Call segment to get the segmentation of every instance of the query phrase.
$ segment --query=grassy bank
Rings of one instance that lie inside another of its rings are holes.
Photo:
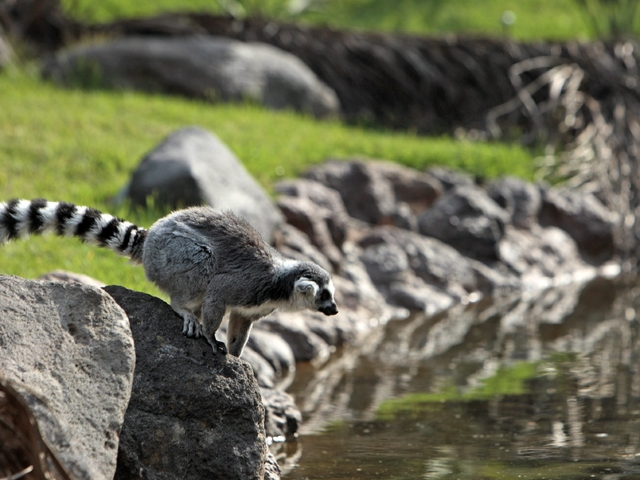
[[[103,22],[118,18],[150,15],[167,11],[206,11],[214,13],[223,13],[222,4],[230,5],[228,10],[237,11],[239,5],[245,5],[250,13],[260,13],[286,20],[302,21],[314,25],[326,25],[336,28],[356,28],[365,30],[400,31],[422,34],[467,33],[472,34],[509,35],[518,39],[552,39],[587,38],[593,35],[574,0],[493,0],[486,2],[470,0],[329,0],[312,2],[312,6],[302,14],[292,16],[287,8],[288,4],[301,4],[305,2],[290,2],[286,0],[247,0],[239,1],[185,0],[146,0],[135,2],[124,0],[104,0],[100,2],[89,0],[62,0],[67,10],[82,20]],[[504,11],[515,12],[515,23],[507,29],[501,21]]]
[[[475,144],[444,138],[422,138],[404,133],[381,132],[346,126],[337,121],[319,121],[289,112],[270,112],[253,105],[215,105],[175,98],[124,92],[65,90],[39,80],[36,76],[15,70],[0,75],[0,95],[3,113],[0,117],[0,199],[42,197],[94,206],[148,227],[161,212],[148,213],[113,207],[109,202],[125,183],[143,156],[173,130],[188,125],[199,125],[217,134],[236,154],[255,177],[268,189],[284,170],[284,176],[295,176],[309,166],[331,157],[363,156],[387,159],[419,168],[439,164],[466,170],[478,175],[492,177],[510,173],[531,179],[533,171],[531,153],[517,146],[498,144]],[[32,278],[52,269],[61,268],[88,274],[108,283],[118,283],[135,289],[157,293],[144,278],[142,269],[127,266],[125,260],[108,251],[82,245],[76,240],[53,238],[33,238],[4,246],[0,259],[0,272]]]

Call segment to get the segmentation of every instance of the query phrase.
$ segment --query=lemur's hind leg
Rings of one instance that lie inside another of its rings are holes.
[[[214,354],[220,353],[227,354],[227,348],[225,344],[217,340],[215,335],[221,324],[226,311],[226,305],[214,289],[209,289],[206,294],[202,306],[202,333],[212,347]]]
[[[235,356],[240,357],[244,347],[246,345],[251,329],[253,323],[252,319],[246,317],[236,312],[232,311],[230,315],[227,331],[227,344],[229,353]]]

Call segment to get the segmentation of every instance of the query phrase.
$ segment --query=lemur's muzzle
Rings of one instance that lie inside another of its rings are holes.
[[[331,303],[331,304],[326,305],[319,308],[318,310],[324,314],[328,316],[335,315],[339,312],[335,303]]]

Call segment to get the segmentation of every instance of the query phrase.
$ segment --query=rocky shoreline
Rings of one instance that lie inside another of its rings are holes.
[[[291,397],[283,392],[298,362],[322,363],[342,344],[356,344],[381,325],[416,311],[430,315],[484,298],[543,289],[596,277],[600,274],[615,275],[622,269],[615,256],[616,213],[607,210],[597,197],[508,178],[479,183],[467,175],[438,168],[421,172],[387,162],[361,159],[330,160],[309,170],[299,179],[286,180],[276,185],[279,197],[272,203],[256,182],[236,173],[245,170],[232,153],[212,157],[207,142],[220,142],[208,132],[193,126],[175,133],[143,160],[144,168],[153,171],[154,161],[170,161],[178,178],[159,178],[158,170],[141,183],[162,195],[160,187],[181,182],[196,186],[202,201],[222,207],[206,190],[213,188],[206,172],[215,170],[230,192],[237,192],[260,201],[261,232],[286,256],[313,260],[333,273],[340,312],[336,317],[279,311],[256,324],[243,358],[214,357],[206,343],[181,336],[179,319],[162,300],[114,286],[103,289],[93,286],[0,277],[0,343],[12,352],[0,359],[0,369],[26,398],[44,434],[64,464],[78,478],[201,478],[223,473],[225,478],[279,478],[280,473],[266,443],[295,436],[302,418]],[[135,198],[136,181],[124,188],[121,196]],[[74,384],[80,376],[87,385]],[[94,400],[85,392],[97,392]],[[78,403],[69,401],[76,394]]]

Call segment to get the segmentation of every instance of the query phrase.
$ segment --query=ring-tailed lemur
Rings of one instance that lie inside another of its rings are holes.
[[[85,242],[108,248],[143,265],[148,279],[170,296],[172,309],[183,319],[183,333],[189,336],[205,336],[215,352],[226,350],[224,344],[217,341],[215,335],[227,310],[230,314],[227,333],[228,352],[239,357],[248,339],[253,322],[279,309],[292,310],[315,309],[327,315],[334,315],[338,312],[334,297],[334,287],[329,273],[314,263],[286,259],[263,240],[258,232],[245,221],[231,213],[217,211],[210,207],[195,207],[177,211],[157,221],[148,230],[95,209],[63,202],[50,202],[42,199],[30,200],[16,199],[0,204],[0,243],[34,234],[52,232],[62,236],[76,236]]]

